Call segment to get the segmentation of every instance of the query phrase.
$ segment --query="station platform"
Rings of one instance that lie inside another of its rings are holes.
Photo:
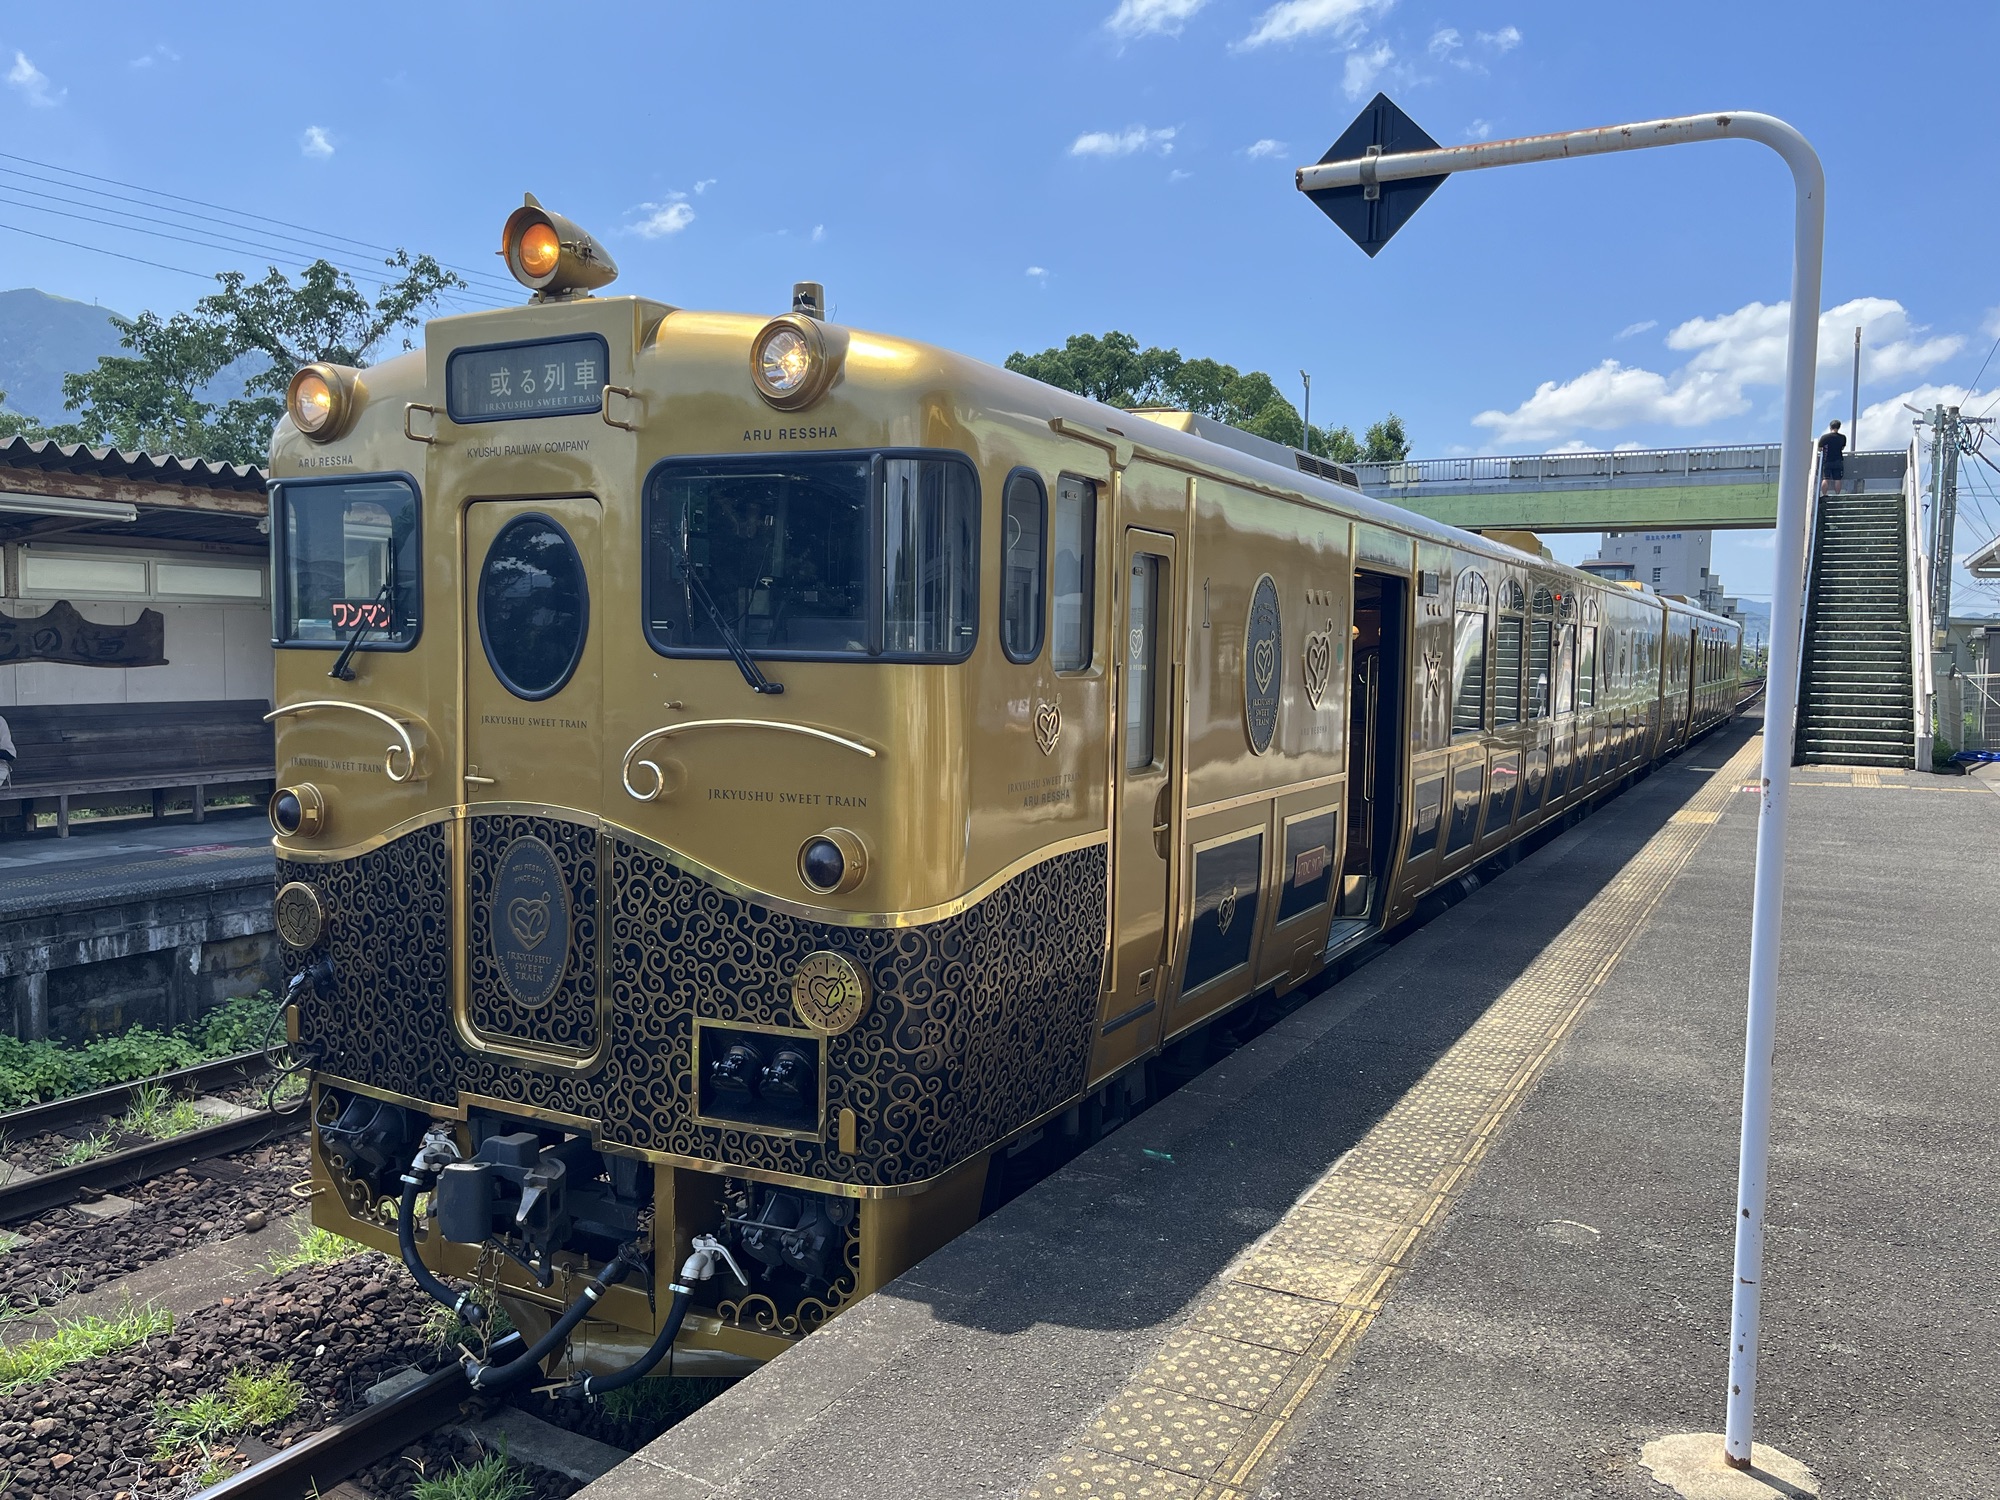
[[[1759,745],[1753,720],[1713,734],[720,1398],[582,1492],[590,1500],[691,1500],[725,1496],[1241,1500],[1249,1496],[1667,1496],[1640,1459],[1653,1438],[1721,1429]],[[2000,1386],[2000,1112],[1994,1109],[2000,1026],[1993,924],[2000,905],[2000,797],[1981,779],[1814,767],[1796,771],[1781,986],[1758,1438],[1810,1467],[1824,1495],[2000,1494],[1992,1392]]]

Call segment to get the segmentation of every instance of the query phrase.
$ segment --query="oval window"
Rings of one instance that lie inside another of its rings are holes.
[[[478,591],[478,619],[485,654],[497,678],[512,694],[530,701],[551,697],[567,683],[581,658],[588,628],[588,585],[582,561],[564,528],[545,515],[527,514],[509,521],[492,541],[481,568]]]

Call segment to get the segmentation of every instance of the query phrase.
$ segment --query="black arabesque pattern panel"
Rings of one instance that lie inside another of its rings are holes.
[[[468,1018],[481,1036],[554,1047],[586,1055],[599,1046],[598,893],[599,834],[595,828],[545,817],[522,815],[480,815],[467,820],[468,924],[470,928]],[[524,1006],[507,990],[494,957],[492,884],[501,859],[516,838],[537,838],[553,852],[567,889],[571,932],[566,968],[551,998],[541,1007]]]
[[[350,861],[319,865],[280,863],[279,880],[303,879],[321,888],[327,911],[324,935],[302,962],[326,953],[336,966],[332,992],[306,1001],[300,1032],[323,1074],[449,1107],[462,1091],[601,1121],[600,1140],[724,1164],[882,1188],[936,1177],[1082,1089],[1101,979],[1107,853],[1102,845],[1050,858],[959,915],[916,928],[864,929],[809,923],[725,893],[646,850],[607,834],[599,849],[611,866],[603,923],[611,1032],[606,1063],[587,1077],[559,1074],[466,1048],[451,1022],[450,856],[445,828],[432,825]],[[827,1118],[852,1107],[859,1119],[858,1153],[844,1156],[827,1141],[791,1139],[695,1122],[692,1053],[695,1017],[753,1025],[793,1026],[788,981],[798,959],[820,947],[847,953],[869,973],[875,996],[858,1025],[828,1042]]]

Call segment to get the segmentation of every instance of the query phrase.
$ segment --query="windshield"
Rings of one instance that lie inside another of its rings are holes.
[[[341,646],[359,625],[367,627],[359,650],[405,647],[415,641],[419,624],[417,499],[412,487],[398,479],[349,483],[286,485],[280,489],[279,562],[273,573],[282,583],[277,595],[279,640],[286,645]]]
[[[957,458],[840,454],[701,460],[665,465],[654,477],[647,509],[647,624],[654,648],[670,654],[721,654],[728,645],[681,575],[679,558],[685,559],[744,648],[758,657],[868,655],[910,660],[957,659],[970,650],[976,630],[977,482],[971,467]]]

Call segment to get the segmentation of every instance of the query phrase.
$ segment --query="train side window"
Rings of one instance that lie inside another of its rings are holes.
[[[1577,658],[1577,708],[1591,708],[1596,705],[1598,627],[1586,626],[1581,630]]]
[[[1059,477],[1055,506],[1053,558],[1051,666],[1059,672],[1088,670],[1092,660],[1096,529],[1096,485],[1091,481],[1065,475]]]
[[[1003,498],[1001,564],[1001,640],[1008,660],[1019,663],[1031,662],[1040,654],[1044,620],[1043,598],[1045,574],[1044,559],[1047,507],[1041,479],[1028,470],[1016,470],[1007,480]]]
[[[334,482],[290,482],[278,487],[276,538],[278,558],[273,577],[276,643],[286,646],[340,648],[359,629],[359,650],[403,650],[414,644],[419,630],[421,577],[417,494],[401,478]]]
[[[1575,706],[1576,637],[1577,627],[1571,623],[1559,627],[1556,634],[1557,650],[1553,672],[1554,713],[1559,716],[1571,713]]]
[[[1462,571],[1458,579],[1454,640],[1454,679],[1456,686],[1452,727],[1454,733],[1483,731],[1485,724],[1488,589],[1484,580],[1476,571]]]
[[[1124,704],[1127,769],[1142,769],[1154,763],[1156,698],[1154,683],[1159,598],[1158,587],[1161,559],[1153,554],[1136,554],[1132,559],[1128,583],[1128,647],[1124,670]]]
[[[1552,702],[1551,689],[1554,599],[1550,590],[1539,586],[1534,595],[1533,618],[1530,623],[1527,646],[1527,668],[1528,716],[1531,720],[1550,717]]]
[[[1525,603],[1520,586],[1512,580],[1503,580],[1500,589],[1500,607],[1503,613],[1497,624],[1493,669],[1494,680],[1494,716],[1496,726],[1516,725],[1521,719],[1521,674],[1523,663],[1523,622],[1519,615]]]
[[[965,464],[893,456],[884,462],[883,494],[884,650],[889,653],[957,657],[969,651],[976,633],[977,563],[977,484],[972,472]]]

